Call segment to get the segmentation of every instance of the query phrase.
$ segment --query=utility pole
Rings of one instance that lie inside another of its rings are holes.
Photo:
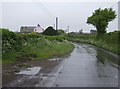
[[[56,30],[58,30],[58,17],[56,17]]]
[[[69,32],[69,25],[68,27],[68,34]]]
[[[118,30],[120,30],[120,0],[118,3]]]

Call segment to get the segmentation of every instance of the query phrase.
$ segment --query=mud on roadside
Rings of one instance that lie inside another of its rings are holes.
[[[15,64],[6,64],[2,65],[2,87],[34,87],[41,82],[41,80],[51,72],[52,72],[53,69],[60,64],[60,62],[65,58],[61,58],[57,59],[58,58],[54,59],[50,59],[38,60],[33,61],[35,60],[33,60],[18,62]],[[33,68],[34,67],[39,67],[41,68],[39,72],[36,74],[32,75],[20,74],[15,74],[18,73],[22,70],[29,68]],[[67,57],[66,55],[65,57]]]

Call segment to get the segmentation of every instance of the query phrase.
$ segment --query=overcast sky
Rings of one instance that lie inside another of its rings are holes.
[[[2,27],[8,28],[13,31],[19,31],[21,26],[35,26],[38,24],[40,24],[44,29],[48,27],[49,26],[53,26],[55,23],[55,17],[58,17],[59,21],[59,28],[66,29],[67,29],[67,26],[70,26],[70,31],[78,32],[81,29],[83,29],[84,32],[88,32],[92,29],[96,29],[91,25],[86,24],[87,18],[87,17],[91,16],[94,11],[95,10],[99,8],[108,8],[112,7],[114,11],[115,9],[117,13],[118,7],[118,6],[117,2],[2,2]],[[112,23],[111,21],[107,30],[108,32],[113,31],[117,29],[118,29],[118,18],[116,18]]]

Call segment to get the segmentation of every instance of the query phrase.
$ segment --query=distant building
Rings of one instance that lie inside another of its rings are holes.
[[[79,29],[79,34],[83,34],[83,29],[81,29],[80,31]]]
[[[97,30],[90,30],[90,33],[93,34],[97,34]]]
[[[37,26],[23,26],[20,28],[20,32],[23,33],[27,33],[36,32],[41,33],[45,30],[38,24]]]
[[[67,33],[69,33],[67,28],[64,32]]]

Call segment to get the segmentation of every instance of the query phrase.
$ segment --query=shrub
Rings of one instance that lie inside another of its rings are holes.
[[[3,53],[6,52],[17,50],[17,51],[21,49],[22,45],[22,41],[21,43],[22,40],[21,37],[17,36],[17,34],[13,33],[15,32],[10,31],[7,29],[1,29],[2,31],[2,51]]]
[[[54,30],[53,27],[49,26],[42,34],[44,35],[53,36],[58,35],[58,34],[57,30]]]
[[[60,29],[57,30],[59,35],[66,33],[63,31],[65,30]]]

